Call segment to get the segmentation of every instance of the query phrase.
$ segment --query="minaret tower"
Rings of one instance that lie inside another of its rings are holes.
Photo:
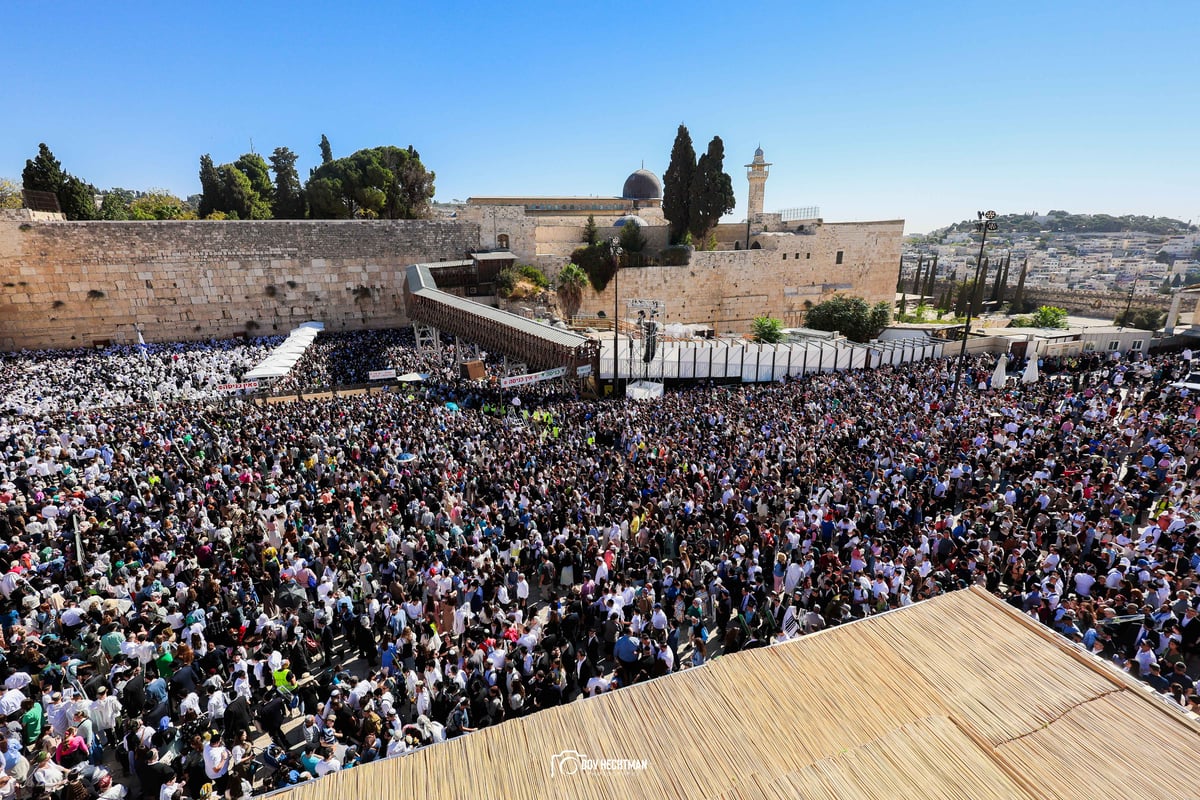
[[[747,210],[747,220],[752,221],[759,215],[763,213],[764,207],[765,185],[771,164],[765,161],[763,151],[760,145],[755,151],[752,163],[746,165],[749,184],[749,196]]]

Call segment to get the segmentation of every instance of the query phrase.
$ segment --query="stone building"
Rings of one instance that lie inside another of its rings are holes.
[[[833,223],[822,220],[816,209],[764,213],[765,189],[771,165],[760,146],[746,167],[749,188],[746,220],[738,223],[721,223],[715,230],[717,248],[713,251],[695,250],[685,267],[645,266],[620,270],[620,295],[666,300],[668,321],[706,324],[720,331],[746,332],[753,318],[764,314],[781,318],[789,326],[801,326],[806,309],[838,292],[865,297],[870,303],[893,300],[902,244],[903,220]],[[482,248],[509,248],[520,262],[535,264],[553,278],[582,242],[587,215],[592,215],[602,238],[616,235],[626,221],[633,218],[648,241],[649,261],[668,244],[668,228],[661,209],[662,189],[658,177],[643,168],[627,177],[620,197],[470,197],[458,216],[479,226]],[[612,312],[615,287],[612,283],[602,293],[586,292],[580,313]]]

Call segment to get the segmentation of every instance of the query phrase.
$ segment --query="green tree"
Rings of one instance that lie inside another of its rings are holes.
[[[322,133],[319,147],[320,149],[322,165],[326,165],[330,163],[334,160],[330,143],[326,135]]]
[[[556,282],[559,304],[564,316],[570,318],[576,315],[582,303],[583,291],[589,280],[586,272],[574,263],[569,263],[560,271]]]
[[[1068,313],[1065,309],[1057,307],[1042,305],[1030,316],[1030,326],[1038,328],[1046,328],[1059,329],[1067,327],[1067,319]]]
[[[271,167],[275,177],[272,198],[272,211],[274,219],[304,219],[306,215],[305,199],[296,168],[297,155],[286,147],[277,147],[270,157]]]
[[[61,164],[56,158],[45,143],[40,143],[38,155],[33,159],[27,160],[22,175],[22,183],[25,190],[50,192],[57,195],[64,185],[67,175],[62,169]]]
[[[101,220],[112,221],[123,221],[130,219],[129,204],[121,195],[112,189],[108,193],[104,194],[97,218]]]
[[[1024,310],[1025,299],[1024,296],[1024,291],[1029,262],[1027,257],[1023,259],[1016,288],[1011,303],[1011,309],[1018,313]]]
[[[201,197],[198,210],[200,218],[208,219],[214,212],[222,208],[224,203],[223,190],[220,176],[210,155],[205,154],[200,157],[200,166],[199,175],[201,186]]]
[[[224,212],[233,218],[245,220],[258,219],[268,219],[270,212],[266,203],[254,190],[249,178],[233,164],[224,164],[217,168],[221,189],[221,203],[217,209]]]
[[[61,210],[68,220],[83,220],[92,219],[97,216],[94,187],[82,180],[64,171],[58,161],[45,143],[40,143],[38,155],[33,159],[27,161],[21,177],[24,190],[50,192],[56,195]]]
[[[0,179],[0,208],[7,209],[18,209],[23,207],[23,199],[21,193],[21,187],[14,181],[7,179]]]
[[[668,167],[664,174],[662,210],[668,222],[670,240],[672,244],[680,243],[689,226],[691,217],[691,185],[697,169],[696,156],[690,134],[686,126],[680,123],[674,142]]]
[[[315,171],[309,181],[306,190],[311,216],[315,218],[366,218],[411,219],[428,217],[434,192],[434,173],[426,170],[415,149],[385,146],[358,151],[350,156],[324,164]]]
[[[612,278],[616,273],[618,266],[618,255],[611,243],[603,241],[595,245],[581,247],[576,249],[571,255],[570,260],[577,265],[586,273],[593,288],[598,292],[602,292]]]
[[[689,229],[695,241],[705,241],[723,216],[735,207],[735,199],[730,176],[723,171],[724,147],[720,136],[713,136],[706,153],[700,157],[689,193]]]
[[[623,226],[620,232],[619,237],[620,246],[626,253],[641,254],[647,246],[648,242],[641,230],[641,226],[633,220],[629,220]]]
[[[136,220],[175,220],[196,219],[196,214],[179,198],[163,189],[152,189],[132,200],[128,208],[129,218]]]
[[[1166,312],[1151,308],[1142,308],[1138,309],[1131,309],[1118,315],[1114,320],[1115,325],[1132,327],[1140,329],[1153,331],[1162,326],[1166,318]]]
[[[97,218],[97,209],[95,201],[96,192],[95,188],[78,177],[68,174],[64,183],[58,194],[60,208],[68,220],[88,220]]]
[[[591,246],[598,244],[599,240],[599,232],[593,215],[589,214],[584,230],[581,242]]]
[[[240,171],[249,179],[252,190],[261,204],[269,209],[272,201],[274,190],[270,177],[268,164],[261,155],[254,153],[247,153],[239,157],[233,164]]]
[[[780,343],[783,339],[783,324],[780,319],[766,316],[755,317],[752,323],[752,332],[754,340],[761,343]]]
[[[875,337],[890,322],[890,310],[888,302],[881,302],[872,307],[861,297],[853,297],[845,295],[837,295],[830,299],[815,305],[806,313],[805,324],[810,328],[827,331],[838,331],[848,338],[858,342],[866,342]]]

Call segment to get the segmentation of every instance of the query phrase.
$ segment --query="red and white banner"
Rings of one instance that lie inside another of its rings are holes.
[[[249,381],[245,382],[221,384],[216,387],[217,391],[228,392],[232,392],[257,389],[259,386],[259,381]]]
[[[508,377],[501,379],[501,388],[506,389],[519,386],[531,384],[564,376],[566,373],[566,367],[560,367],[540,372]]]

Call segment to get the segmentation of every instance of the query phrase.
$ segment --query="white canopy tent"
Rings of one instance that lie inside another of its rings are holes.
[[[286,376],[307,350],[324,327],[322,322],[306,322],[291,331],[287,338],[279,345],[259,364],[244,376],[244,380],[273,380]]]
[[[626,391],[626,395],[629,399],[636,400],[651,400],[661,398],[664,393],[664,384],[647,381],[635,381],[627,386]]]

